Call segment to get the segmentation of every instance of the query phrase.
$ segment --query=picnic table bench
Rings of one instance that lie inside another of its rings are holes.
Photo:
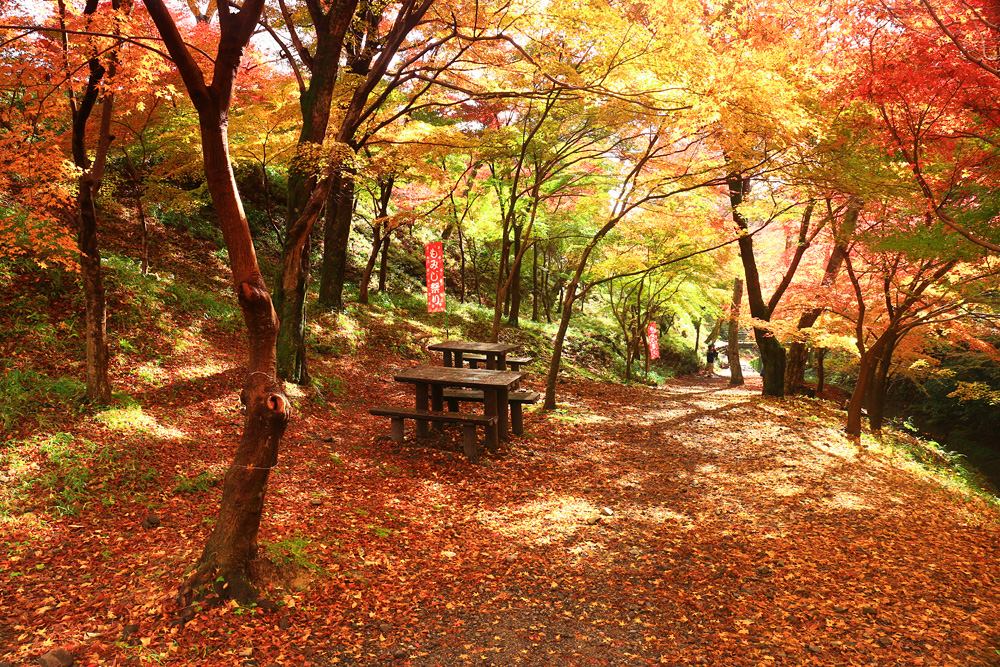
[[[535,404],[541,397],[540,393],[532,391],[515,391],[508,392],[508,401],[510,408],[510,422],[511,430],[517,435],[522,435],[524,431],[523,426],[523,404]],[[485,402],[485,396],[483,391],[449,388],[444,388],[443,397],[447,402],[450,411],[457,414],[460,401],[473,402]]]
[[[461,388],[478,390],[483,394],[484,414],[495,418],[495,422],[486,425],[486,444],[492,450],[496,450],[500,440],[508,440],[508,415],[509,393],[521,378],[521,374],[515,372],[422,365],[401,370],[393,378],[398,382],[415,384],[416,410],[439,412],[444,410],[443,391],[447,388]],[[425,419],[419,415],[414,415],[417,435],[421,437],[428,435],[428,425],[432,422],[443,423],[441,419]]]
[[[393,442],[399,444],[403,443],[404,425],[404,419],[420,420],[425,422],[461,423],[463,430],[463,451],[469,461],[474,463],[478,461],[478,444],[476,432],[476,426],[483,426],[487,429],[496,426],[498,416],[494,415],[460,413],[456,411],[442,412],[395,406],[385,405],[371,408],[368,413],[377,416],[387,416],[391,418],[391,429],[390,436]]]

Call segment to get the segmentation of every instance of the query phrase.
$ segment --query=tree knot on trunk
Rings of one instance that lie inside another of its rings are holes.
[[[280,383],[267,373],[257,371],[249,374],[240,398],[247,407],[247,414],[267,423],[269,428],[284,427],[290,419],[292,411],[292,405],[285,395]]]

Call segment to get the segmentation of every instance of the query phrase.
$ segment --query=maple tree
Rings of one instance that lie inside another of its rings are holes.
[[[994,252],[999,251],[994,198],[990,193],[995,175],[995,135],[1000,125],[1000,110],[994,102],[1000,81],[987,46],[997,35],[995,9],[973,2],[938,3],[921,0],[916,5],[902,4],[871,8],[865,19],[867,30],[856,34],[856,74],[849,84],[854,96],[872,105],[886,144],[899,155],[927,206],[927,218],[935,218],[971,242]]]
[[[122,45],[118,22],[127,22],[133,5],[116,0],[102,9],[96,0],[89,0],[81,8],[59,1],[49,16],[10,16],[15,37],[4,42],[9,49],[12,42],[31,40],[23,49],[33,55],[28,68],[5,60],[4,70],[11,75],[3,126],[8,170],[12,173],[7,186],[19,192],[28,205],[5,216],[6,244],[12,250],[26,247],[44,262],[67,246],[61,238],[59,218],[69,218],[76,230],[77,266],[83,287],[85,320],[86,400],[102,404],[111,401],[106,296],[102,272],[98,214],[95,201],[103,182],[108,153],[112,140],[111,126],[115,105],[116,79]],[[54,162],[67,157],[74,167],[75,193],[66,190],[67,170]],[[61,113],[68,114],[68,123],[59,119]],[[44,33],[46,27],[52,29],[53,38]],[[66,102],[65,108],[56,101],[62,97]],[[98,108],[99,120],[91,122]],[[29,148],[34,143],[46,148]]]
[[[268,477],[277,460],[278,448],[290,415],[290,404],[276,378],[276,343],[278,322],[264,278],[260,272],[248,224],[236,185],[229,156],[227,122],[237,73],[246,47],[263,10],[263,0],[249,0],[235,13],[227,4],[219,6],[218,51],[210,69],[211,81],[206,81],[202,63],[186,43],[178,25],[162,0],[146,0],[146,6],[182,79],[185,88],[198,114],[206,179],[227,248],[235,292],[239,302],[248,335],[248,361],[241,399],[247,410],[239,446],[226,474],[218,518],[195,571],[185,584],[180,596],[188,600],[203,584],[214,583],[218,591],[242,601],[256,600],[258,594],[253,586],[251,564],[258,554],[257,539]]]

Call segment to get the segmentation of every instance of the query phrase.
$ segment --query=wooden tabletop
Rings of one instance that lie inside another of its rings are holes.
[[[429,345],[427,349],[438,351],[483,353],[508,353],[518,348],[518,345],[497,343],[485,343],[472,341],[452,340],[447,340],[440,343]]]
[[[511,388],[523,377],[524,373],[509,371],[500,371],[481,369],[458,368],[445,366],[420,365],[399,371],[394,377],[397,382],[418,383],[488,389]]]

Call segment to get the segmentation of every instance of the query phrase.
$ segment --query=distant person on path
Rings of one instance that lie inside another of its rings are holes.
[[[714,367],[718,354],[714,344],[709,344],[706,355],[707,363],[706,373],[709,375],[714,375]]]

